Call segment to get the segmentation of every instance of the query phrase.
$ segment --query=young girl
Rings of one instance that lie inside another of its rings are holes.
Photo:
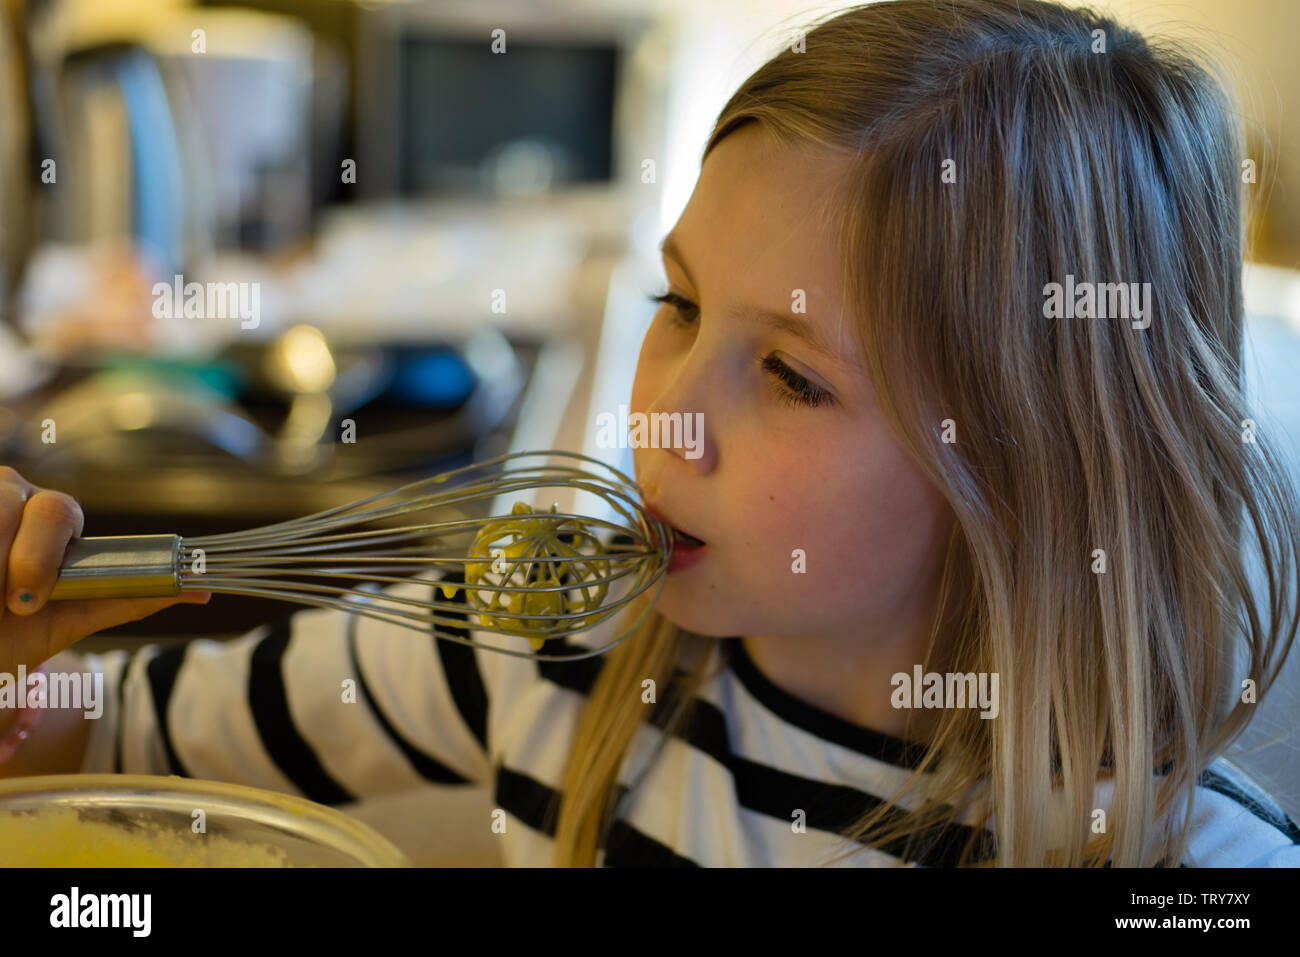
[[[1243,395],[1239,145],[1225,91],[1197,64],[1097,15],[1028,0],[903,0],[855,8],[825,21],[754,74],[726,105],[708,142],[695,194],[663,246],[668,287],[645,339],[632,389],[632,411],[703,413],[703,453],[637,448],[635,474],[649,507],[703,545],[678,549],[653,613],[640,632],[604,655],[562,665],[499,655],[331,611],[307,610],[234,641],[54,660],[50,668],[102,669],[110,701],[100,722],[51,714],[0,771],[107,770],[196,776],[291,791],[331,805],[420,785],[490,784],[508,823],[499,845],[508,864],[1300,866],[1300,829],[1222,757],[1273,682],[1297,629],[1297,499],[1278,469],[1267,428],[1248,436]],[[75,503],[9,473],[2,485],[9,614],[0,622],[0,663],[36,665],[83,634],[152,612],[174,600],[45,604],[65,543],[83,527]],[[1265,587],[1252,591],[1250,548],[1260,551]],[[427,599],[430,585],[409,583],[391,591]],[[351,677],[359,702],[341,704],[339,686]]]

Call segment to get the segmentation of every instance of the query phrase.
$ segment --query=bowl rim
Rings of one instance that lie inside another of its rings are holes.
[[[361,855],[360,865],[374,867],[413,867],[411,861],[386,837],[369,825],[337,809],[299,796],[248,785],[171,775],[99,773],[79,773],[0,778],[0,811],[12,809],[4,807],[5,799],[21,795],[75,798],[78,792],[153,792],[161,797],[188,795],[221,799],[233,805],[266,811],[282,829],[300,837],[318,842],[331,832],[346,839],[346,846],[335,843],[330,845],[356,858]]]

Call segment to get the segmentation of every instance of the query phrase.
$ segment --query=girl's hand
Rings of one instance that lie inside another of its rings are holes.
[[[171,597],[47,601],[54,587],[68,542],[81,534],[85,518],[76,500],[63,493],[34,486],[13,469],[0,465],[0,673],[16,674],[19,665],[24,665],[29,672],[84,636],[130,621],[140,619],[177,603],[206,603],[211,593],[188,593]]]

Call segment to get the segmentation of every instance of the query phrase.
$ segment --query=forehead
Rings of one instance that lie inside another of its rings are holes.
[[[834,249],[828,217],[846,169],[843,158],[805,148],[781,147],[755,123],[726,136],[705,159],[696,187],[679,224],[691,233],[706,232],[717,238],[726,233],[731,248],[746,253],[751,261],[789,262],[791,272],[835,272]]]
[[[789,313],[796,290],[803,290],[806,313],[799,317],[817,325],[823,340],[849,350],[834,223],[846,168],[844,157],[813,149],[779,146],[756,122],[727,135],[705,159],[696,187],[671,236],[697,286],[697,296]]]

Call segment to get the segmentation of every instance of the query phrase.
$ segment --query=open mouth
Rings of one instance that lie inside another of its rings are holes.
[[[647,502],[644,509],[653,517],[665,525],[672,529],[675,547],[701,547],[707,543],[685,532],[671,523],[657,508]]]
[[[694,547],[699,547],[705,544],[703,541],[680,530],[675,527],[672,528],[675,534],[675,543],[677,546]]]

